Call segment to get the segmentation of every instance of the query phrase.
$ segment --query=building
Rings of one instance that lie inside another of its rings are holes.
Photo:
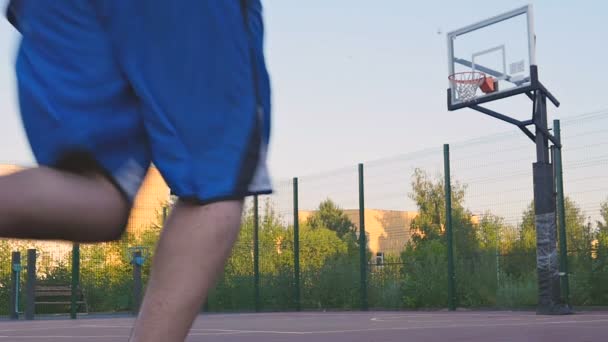
[[[136,197],[133,206],[127,229],[136,235],[140,232],[144,231],[150,227],[162,223],[163,211],[163,207],[170,201],[170,190],[164,180],[159,171],[155,167],[151,167],[148,172]]]
[[[412,220],[417,216],[417,212],[391,210],[365,209],[365,228],[368,246],[373,256],[381,260],[388,256],[397,256],[401,253],[412,236],[411,225]],[[355,227],[356,231],[359,231],[359,209],[348,209],[343,211]],[[307,218],[314,214],[314,211],[301,211],[298,216],[303,223]]]

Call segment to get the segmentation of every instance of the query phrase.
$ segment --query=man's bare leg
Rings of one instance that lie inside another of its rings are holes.
[[[127,201],[113,184],[103,176],[95,174],[80,175],[44,167],[39,167],[26,170],[0,178],[0,237],[26,239],[55,239],[82,242],[95,242],[115,240],[122,234],[130,208]]]
[[[237,237],[241,221],[242,201],[227,201],[202,206],[180,202],[175,207],[164,228],[154,257],[150,280],[147,287],[140,314],[134,328],[130,342],[183,342],[193,322],[200,311],[209,290],[215,282],[218,275],[221,271]]]

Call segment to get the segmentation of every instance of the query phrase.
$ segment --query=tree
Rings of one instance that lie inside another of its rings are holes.
[[[593,236],[591,226],[585,223],[585,217],[581,209],[575,201],[566,196],[565,201],[566,231],[568,250],[573,251],[583,251],[589,249]],[[521,246],[530,250],[535,250],[536,246],[536,235],[534,205],[532,201],[522,216],[522,222],[520,240]]]
[[[511,247],[512,241],[511,229],[505,224],[504,219],[489,212],[485,212],[481,217],[478,225],[477,234],[480,249],[486,251],[494,251],[507,250]]]
[[[593,304],[605,305],[608,304],[608,290],[605,284],[606,279],[608,279],[608,199],[600,205],[600,211],[601,221],[597,221],[597,243],[595,253],[595,257],[593,261],[593,272],[590,280],[591,284],[591,294],[590,296],[593,300]]]
[[[402,262],[404,263],[403,272],[404,283],[401,290],[406,294],[403,299],[406,306],[442,306],[446,304],[447,254],[445,195],[444,181],[440,178],[433,179],[424,171],[416,169],[412,177],[412,191],[409,196],[418,206],[418,214],[411,222],[412,238],[401,255]],[[459,300],[460,304],[477,305],[491,303],[492,299],[483,294],[493,291],[481,291],[496,286],[495,261],[490,272],[481,272],[488,269],[486,257],[481,251],[475,224],[473,223],[471,213],[464,206],[464,200],[466,187],[455,180],[452,185],[452,223],[455,269]]]
[[[608,198],[605,202],[601,203],[600,208],[600,213],[601,221],[597,221],[597,227],[596,238],[597,242],[596,249],[596,257],[597,271],[601,273],[604,272],[608,275]],[[608,292],[605,295],[608,301]],[[600,281],[601,284],[604,284],[604,281]]]
[[[535,273],[536,269],[536,242],[535,219],[533,203],[530,203],[522,214],[521,223],[520,228],[510,235],[513,240],[509,242],[510,246],[502,259],[501,272],[508,277],[521,281],[525,281]]]
[[[505,268],[508,273],[516,276],[525,275],[533,271],[536,266],[536,230],[534,204],[532,201],[523,213],[518,237],[514,244],[509,256],[505,262]],[[571,198],[565,197],[566,234],[567,242],[569,251],[574,252],[573,258],[578,254],[582,256],[588,254],[593,236],[591,227],[585,223],[585,218],[583,213],[579,206]]]
[[[575,201],[566,196],[565,201],[566,227],[566,233],[569,250],[587,252],[591,247],[593,236],[593,229],[590,223],[586,223],[586,218],[581,208]]]
[[[311,302],[324,306],[333,303],[339,307],[352,298],[349,291],[344,291],[344,286],[355,286],[350,281],[340,284],[335,281],[336,277],[343,274],[339,270],[347,270],[348,263],[342,259],[348,255],[348,239],[340,239],[335,231],[320,225],[313,227],[303,223],[300,228],[300,273],[302,297]],[[259,217],[259,264],[261,288],[261,299],[265,309],[286,309],[293,302],[294,258],[294,234],[293,226],[286,226],[270,200],[260,202]],[[241,231],[223,274],[209,299],[211,309],[243,309],[243,307],[253,306],[253,248],[254,214],[252,206],[245,209]],[[344,214],[340,211],[336,217],[340,218]],[[328,220],[328,222],[334,222],[339,220]]]
[[[608,245],[608,199],[600,205],[600,215],[602,219],[602,221],[597,221],[598,233],[598,239],[605,244]]]
[[[355,226],[349,219],[342,209],[337,206],[332,200],[328,199],[320,203],[318,211],[308,218],[306,222],[307,226],[313,229],[323,227],[333,231],[341,238],[342,238],[346,235],[355,231]]]
[[[444,229],[445,217],[445,206],[444,185],[442,180],[438,180],[434,183],[423,170],[415,169],[412,182],[412,191],[409,196],[416,204],[418,208],[418,216],[413,219],[411,226],[413,231],[412,238],[415,244],[424,240],[436,240],[441,238]],[[459,198],[460,192],[454,190],[453,194],[454,198]],[[459,201],[457,200],[452,203],[457,206]]]
[[[416,169],[413,176],[412,185],[412,191],[409,196],[416,204],[418,208],[418,214],[412,221],[411,227],[413,231],[412,236],[412,241],[415,245],[427,241],[441,240],[445,245],[445,191],[444,182],[441,178],[433,180],[427,173],[420,169]],[[468,253],[476,251],[478,247],[477,238],[472,220],[472,216],[470,212],[464,208],[464,200],[466,187],[458,182],[454,181],[451,188],[452,198],[452,223],[454,244],[456,253]]]
[[[532,201],[526,209],[522,215],[522,220],[519,239],[517,246],[522,249],[528,251],[535,251],[536,247],[536,236],[534,203]]]

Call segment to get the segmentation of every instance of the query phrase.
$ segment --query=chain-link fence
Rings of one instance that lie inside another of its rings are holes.
[[[454,295],[450,298],[449,284],[444,159],[441,146],[412,153],[327,172],[276,182],[274,195],[246,199],[241,232],[223,273],[205,304],[204,311],[257,311],[440,308],[447,307],[451,298],[458,307],[487,307],[532,308],[537,305],[538,291],[532,169],[535,153],[533,144],[519,132],[511,132],[450,145],[452,239],[454,268]],[[173,199],[157,171],[152,170],[138,196],[127,232],[119,242],[76,246],[65,243],[0,240],[0,314],[25,313],[32,302],[36,314],[79,312],[135,312],[147,281],[156,243]],[[575,306],[608,305],[608,141],[608,110],[562,119],[564,198],[568,272],[562,274],[562,294]],[[44,299],[40,288],[28,289],[28,249],[36,249],[36,285],[58,295]],[[18,251],[21,255],[21,269],[12,264],[11,253]],[[15,282],[21,286],[15,299]]]

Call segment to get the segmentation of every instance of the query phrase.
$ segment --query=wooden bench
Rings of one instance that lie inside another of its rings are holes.
[[[37,285],[35,289],[35,305],[70,305],[71,303],[72,290],[71,285]],[[88,307],[84,293],[80,287],[77,290],[77,297],[76,304],[79,306],[84,306],[85,312],[88,313]]]

